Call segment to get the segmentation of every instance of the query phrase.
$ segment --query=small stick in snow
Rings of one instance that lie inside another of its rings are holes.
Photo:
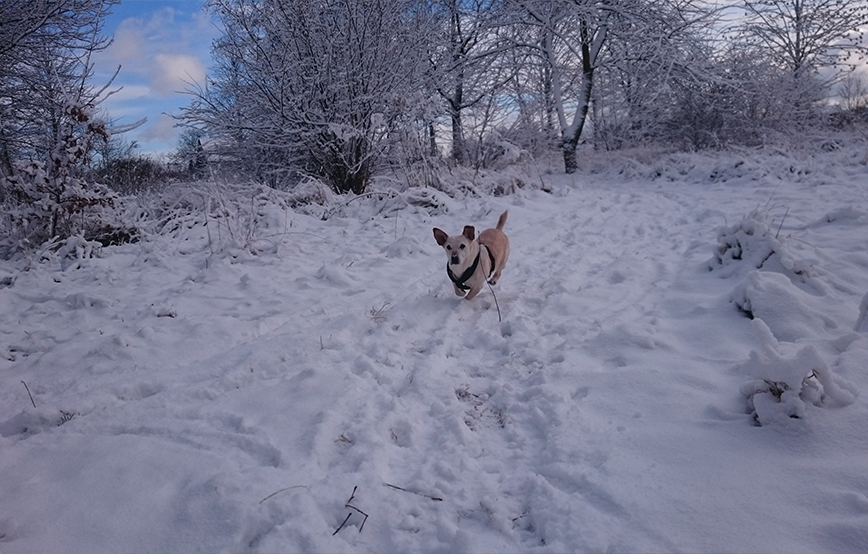
[[[35,409],[36,405],[28,386],[27,385],[25,381],[21,380],[21,383],[24,385],[32,404]]]
[[[390,488],[418,495],[423,497],[428,498],[434,501],[443,501],[443,498],[433,496],[418,492],[409,490],[404,488],[387,483],[384,483],[384,485]]]
[[[345,525],[353,513],[349,513],[345,519],[332,535],[335,536]]]
[[[775,237],[777,239],[778,237],[784,222],[787,216],[789,210],[789,206],[787,208],[780,224]]]
[[[358,487],[354,486],[351,496],[345,505],[345,507],[354,510],[363,516],[364,516],[361,526],[358,528],[360,533],[363,529],[365,524],[368,518],[368,514],[364,512],[358,508],[350,504],[355,497],[355,493]],[[352,515],[352,512],[350,512],[345,519],[333,534],[333,536],[337,534],[346,524]]]
[[[259,503],[260,504],[282,492],[284,492],[292,489],[301,488],[308,488],[307,486],[303,485],[296,485],[298,486],[293,486],[284,488],[277,491],[269,495],[262,499]]]

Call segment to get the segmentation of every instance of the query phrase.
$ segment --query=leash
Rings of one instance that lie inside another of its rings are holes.
[[[498,314],[499,322],[503,323],[502,322],[501,312],[499,306],[494,290],[491,285],[488,281],[486,281],[491,291],[494,298]]]
[[[480,246],[485,248],[488,254],[491,263],[490,266],[489,279],[494,273],[496,264],[495,259],[491,251],[487,245],[480,243]],[[497,309],[499,322],[502,322],[501,312],[499,306],[494,289],[490,283],[486,278],[486,284],[488,284],[490,290],[494,298],[496,307]]]

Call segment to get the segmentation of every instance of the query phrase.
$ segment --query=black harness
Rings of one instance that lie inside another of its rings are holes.
[[[471,289],[466,285],[466,281],[469,280],[477,268],[479,263],[481,252],[479,252],[474,261],[468,269],[464,271],[460,277],[457,277],[452,271],[448,262],[447,263],[447,274],[456,287],[465,292]],[[488,276],[489,277],[494,273],[495,267],[495,259],[489,248],[483,244],[480,244],[480,247],[484,247],[489,257],[491,264],[491,269]]]

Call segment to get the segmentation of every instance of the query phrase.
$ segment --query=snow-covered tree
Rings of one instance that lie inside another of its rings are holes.
[[[745,1],[744,6],[746,17],[743,30],[746,39],[764,48],[767,54],[774,62],[787,69],[797,77],[809,72],[842,65],[852,61],[852,56],[862,56],[868,52],[868,44],[864,43],[863,31],[868,24],[868,3],[861,0],[764,0],[760,1]]]
[[[108,188],[91,180],[91,161],[98,145],[108,140],[110,135],[134,127],[114,128],[98,113],[100,103],[112,92],[108,90],[111,81],[100,89],[91,83],[93,54],[109,45],[110,39],[103,34],[104,19],[118,0],[10,0],[4,2],[0,15],[0,197],[4,218],[0,222],[0,256],[49,241],[76,235],[97,239],[107,226],[98,213],[114,202],[115,196]]]
[[[501,30],[509,25],[502,0],[437,0],[430,5],[438,27],[429,50],[435,89],[446,103],[451,129],[452,159],[459,164],[464,163],[467,153],[466,143],[465,114],[473,110],[478,127],[485,127],[491,122],[484,116],[491,111],[485,109],[486,101],[501,93],[505,84],[520,67],[503,63],[510,44],[505,41]]]
[[[548,67],[546,87],[550,90],[552,107],[557,116],[560,132],[559,140],[566,172],[571,173],[577,170],[576,150],[587,123],[592,104],[598,72],[620,66],[623,70],[630,63],[633,67],[627,71],[635,75],[635,69],[640,67],[658,74],[653,81],[656,86],[661,86],[674,67],[681,61],[682,37],[691,35],[696,27],[707,25],[709,11],[701,2],[690,0],[642,1],[610,0],[510,0],[510,5],[523,24],[537,29],[537,41],[527,46],[537,51]],[[653,94],[643,101],[653,101]]]
[[[672,121],[687,108],[692,127],[702,133],[716,115],[694,111],[693,97],[707,98],[713,104],[721,99],[713,97],[720,91],[712,62],[715,58],[715,34],[718,12],[700,2],[654,2],[623,18],[622,22],[612,27],[592,100],[592,116],[595,145],[613,148],[648,141],[681,142],[682,129],[673,134]]]
[[[35,159],[47,161],[58,142],[58,130],[68,116],[69,95],[81,97],[86,105],[93,92],[88,83],[92,68],[90,55],[108,46],[110,39],[102,34],[105,16],[119,0],[4,0],[0,14],[0,116],[0,175],[13,175],[15,160]]]
[[[275,186],[288,186],[300,172],[326,179],[336,191],[364,191],[396,125],[400,123],[409,99],[418,91],[419,73],[425,70],[423,36],[428,26],[427,13],[408,0],[209,0],[208,7],[222,23],[223,35],[214,43],[213,52],[217,64],[209,81],[193,91],[193,103],[182,115],[186,121],[207,131],[222,162],[231,161]]]
[[[187,128],[181,133],[176,150],[171,154],[170,159],[171,163],[177,167],[179,171],[185,172],[191,177],[201,177],[207,166],[207,155],[204,148],[203,140],[207,140],[206,135],[203,130],[192,128]]]

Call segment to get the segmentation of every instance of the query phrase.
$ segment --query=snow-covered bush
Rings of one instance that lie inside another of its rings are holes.
[[[107,187],[89,179],[87,163],[95,142],[107,140],[109,135],[105,122],[95,116],[93,106],[69,99],[64,109],[55,143],[47,160],[16,164],[14,174],[0,179],[0,188],[6,216],[0,226],[0,256],[8,257],[18,251],[39,246],[51,241],[54,245],[75,236],[104,243],[125,242],[134,239],[136,231],[117,224],[111,213],[119,197]]]
[[[713,258],[708,262],[709,268],[725,279],[737,275],[740,279],[732,294],[732,303],[751,320],[761,347],[751,352],[748,361],[741,365],[741,372],[749,379],[740,389],[758,425],[767,425],[804,417],[809,407],[840,407],[854,403],[856,387],[834,374],[818,346],[824,342],[841,340],[839,323],[828,312],[828,304],[837,300],[834,291],[821,279],[827,273],[813,261],[798,258],[778,237],[782,223],[775,226],[767,222],[768,211],[754,210],[738,224],[724,228],[719,232]],[[856,326],[857,332],[868,307],[865,299]]]
[[[214,43],[212,51],[216,66],[207,83],[189,91],[193,97],[191,105],[181,111],[186,124],[206,131],[213,140],[213,149],[221,164],[278,188],[296,183],[300,173],[317,175],[336,192],[363,193],[379,166],[393,136],[405,122],[406,100],[414,95],[426,64],[426,50],[415,47],[428,28],[425,17],[409,17],[416,10],[407,0],[336,2],[310,2],[306,0],[288,0],[278,3],[249,0],[211,0],[205,5],[221,22],[225,35]]]
[[[781,353],[788,345],[779,344],[759,320],[760,334],[769,338],[762,353],[755,350],[751,352],[749,360],[741,366],[741,371],[751,379],[742,388],[742,394],[746,397],[749,409],[759,425],[785,422],[787,418],[803,418],[808,404],[820,407],[840,407],[850,405],[855,399],[854,386],[834,374],[814,346],[804,346],[792,355]]]
[[[709,263],[709,268],[718,272],[722,278],[727,278],[740,271],[750,271],[756,269],[774,270],[793,275],[808,275],[811,269],[810,264],[796,259],[789,250],[778,238],[778,233],[766,221],[767,213],[755,209],[738,224],[720,229],[713,258]]]
[[[284,192],[258,183],[230,184],[210,182],[193,182],[179,184],[161,191],[154,191],[136,197],[139,213],[135,218],[144,234],[170,236],[183,246],[181,252],[205,248],[213,254],[228,253],[234,257],[255,255],[275,251],[291,224],[289,214],[293,211],[305,211],[309,203],[316,202],[321,194],[328,196],[330,192],[323,184],[321,189],[313,185],[304,191]],[[318,207],[309,211],[322,212],[322,208]]]

